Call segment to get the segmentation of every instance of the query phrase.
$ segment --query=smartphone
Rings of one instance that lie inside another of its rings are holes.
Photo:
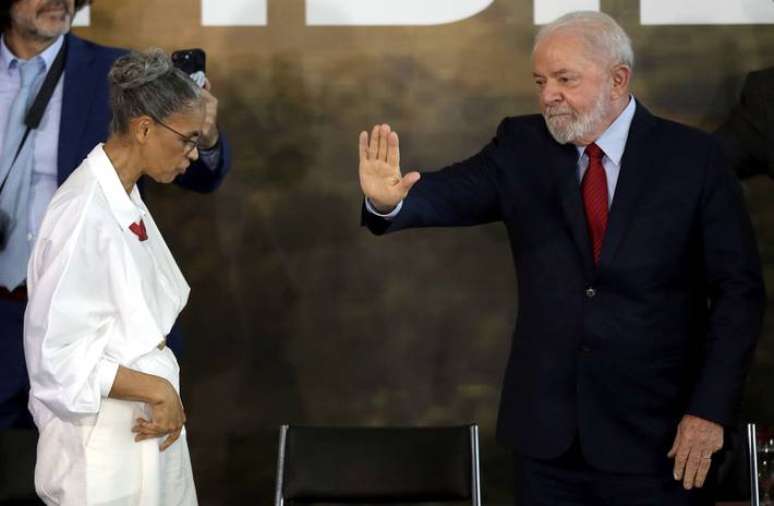
[[[175,51],[171,54],[171,58],[174,65],[189,75],[194,74],[197,72],[206,72],[206,54],[204,50],[200,48],[194,48],[192,49],[184,49]]]

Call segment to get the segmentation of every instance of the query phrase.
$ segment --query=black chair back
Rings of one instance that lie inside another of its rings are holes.
[[[389,428],[282,426],[280,436],[276,501],[276,506],[282,506],[288,502],[295,504],[332,503],[379,503],[468,501],[475,506],[480,506],[478,446],[478,427],[472,425],[456,427],[411,427]]]

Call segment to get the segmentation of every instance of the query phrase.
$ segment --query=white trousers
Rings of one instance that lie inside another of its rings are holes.
[[[197,503],[185,428],[178,440],[163,452],[158,451],[163,438],[135,442],[131,428],[138,417],[150,419],[145,403],[110,399],[103,399],[99,413],[78,424],[54,418],[42,428],[38,443],[35,482],[36,492],[47,505],[68,506],[191,506]],[[160,359],[157,364],[169,363],[162,352],[152,359]],[[137,369],[154,369],[153,363],[147,363]]]

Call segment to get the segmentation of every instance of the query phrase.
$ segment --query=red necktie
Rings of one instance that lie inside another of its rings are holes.
[[[602,247],[608,219],[608,194],[606,174],[602,164],[604,153],[596,144],[592,143],[586,147],[585,151],[589,159],[589,163],[581,184],[581,189],[587,223],[593,250],[595,264],[599,263]]]
[[[148,238],[146,229],[143,220],[136,223],[132,223],[128,228],[137,236],[140,241],[144,241]]]

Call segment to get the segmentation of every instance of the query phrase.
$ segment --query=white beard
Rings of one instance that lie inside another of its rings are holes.
[[[610,105],[607,99],[608,90],[604,90],[597,97],[591,109],[585,113],[578,113],[568,105],[555,106],[546,108],[543,114],[549,132],[556,141],[561,144],[573,143],[578,140],[588,138],[598,127],[601,122],[607,117]],[[558,114],[568,114],[569,116],[551,117]]]

